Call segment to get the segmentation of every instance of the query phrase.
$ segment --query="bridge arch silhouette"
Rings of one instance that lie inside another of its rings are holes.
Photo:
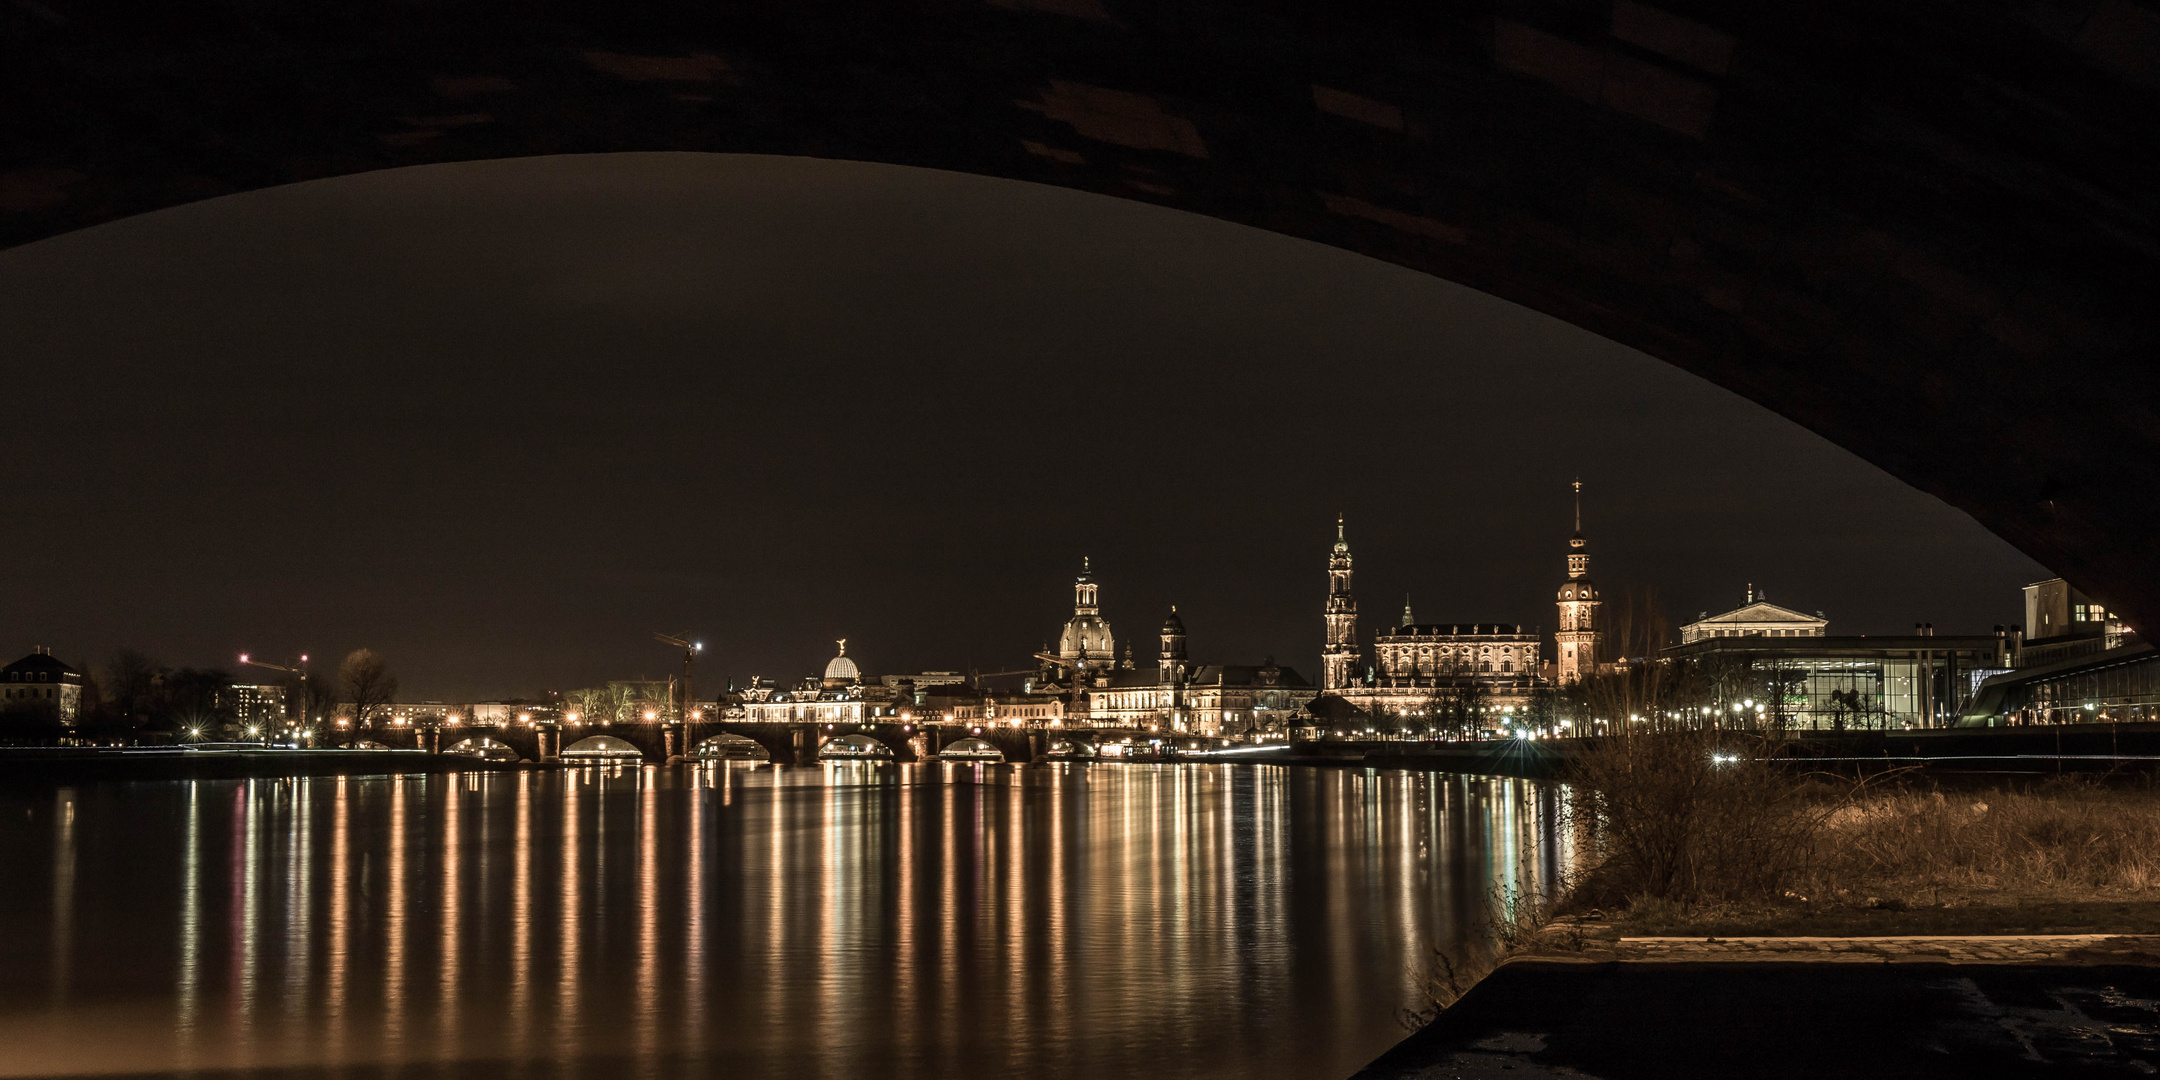
[[[2160,611],[2160,261],[2152,171],[2160,148],[2160,12],[2133,0],[2062,5],[1668,0],[1191,3],[1114,0],[948,0],[911,6],[753,0],[738,3],[452,0],[424,7],[335,0],[248,6],[176,0],[145,20],[95,0],[47,0],[0,8],[8,113],[0,119],[0,245],[20,244],[161,207],[302,180],[427,163],[566,153],[673,150],[801,155],[921,166],[1049,184],[1164,205],[1329,244],[1475,287],[1639,349],[1756,401],[1956,507],[2149,631]]]

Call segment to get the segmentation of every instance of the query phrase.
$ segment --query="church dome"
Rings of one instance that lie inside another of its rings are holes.
[[[847,657],[845,650],[845,639],[839,639],[839,653],[825,666],[823,678],[824,683],[829,686],[860,682],[861,672],[855,661]]]
[[[1107,622],[1098,615],[1090,613],[1075,614],[1066,624],[1059,640],[1059,655],[1068,658],[1082,658],[1107,661],[1114,657],[1114,640]]]
[[[1586,577],[1569,580],[1558,590],[1558,599],[1563,602],[1572,601],[1589,601],[1598,599],[1596,586]]]
[[[1173,605],[1162,627],[1162,634],[1182,634],[1186,631],[1180,617]]]

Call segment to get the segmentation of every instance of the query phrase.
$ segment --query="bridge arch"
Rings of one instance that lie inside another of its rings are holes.
[[[465,756],[491,761],[519,761],[522,756],[518,750],[499,740],[485,736],[475,736],[463,739],[445,747],[442,752],[446,754]]]
[[[693,757],[700,761],[742,761],[764,763],[774,760],[771,752],[762,743],[746,736],[729,732],[720,732],[703,739],[694,746]]]
[[[545,153],[677,150],[803,155],[932,167],[1057,185],[1189,210],[1336,246],[1480,288],[1664,359],[1771,408],[1961,510],[2150,632],[2160,611],[2160,376],[2150,359],[2160,342],[2160,255],[2148,149],[2160,142],[2160,54],[2146,7],[2104,0],[2039,19],[2023,7],[1679,0],[1528,6],[1493,0],[1245,5],[1029,0],[934,7],[862,4],[844,18],[785,0],[599,6],[544,0],[513,25],[478,0],[426,7],[305,2],[250,9],[247,32],[277,48],[232,48],[230,14],[212,0],[176,0],[154,27],[103,17],[91,0],[52,0],[0,16],[15,48],[6,86],[13,107],[0,148],[0,246],[206,197],[358,171]]]
[[[971,736],[948,744],[938,752],[939,759],[984,762],[1002,762],[1006,760],[1003,751],[989,741]]]
[[[893,760],[896,755],[893,747],[867,734],[856,732],[830,737],[818,746],[818,760]]]
[[[591,735],[562,746],[560,757],[566,764],[620,764],[642,762],[647,753],[626,739],[613,735]]]
[[[1072,735],[1055,737],[1047,744],[1046,757],[1055,760],[1095,760],[1099,754],[1099,749],[1094,741],[1084,736]]]

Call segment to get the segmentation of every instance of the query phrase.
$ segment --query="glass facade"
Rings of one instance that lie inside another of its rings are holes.
[[[1720,673],[1717,706],[1725,712],[1745,700],[1761,704],[1763,717],[1800,730],[1890,730],[1954,725],[1975,684],[1969,673],[1994,665],[2000,644],[1996,637],[1915,637],[1823,637],[1782,640],[1762,637],[1709,637],[1668,650],[1673,659],[1693,659]]]

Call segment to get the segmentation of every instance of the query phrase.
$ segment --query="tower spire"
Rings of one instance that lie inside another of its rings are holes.
[[[1581,502],[1582,483],[1578,476],[1572,483],[1575,517],[1575,530],[1568,543],[1567,576],[1557,593],[1559,623],[1555,636],[1557,648],[1556,680],[1563,685],[1570,685],[1597,671],[1604,636],[1597,614],[1601,603],[1596,586],[1588,576],[1587,543],[1582,531]]]
[[[1402,615],[1402,620],[1400,625],[1406,627],[1414,625],[1415,620],[1412,613],[1411,598],[1410,593],[1406,592],[1405,597],[1405,603]]]
[[[1332,692],[1349,686],[1354,679],[1359,653],[1357,638],[1357,609],[1352,587],[1353,561],[1346,538],[1343,515],[1339,513],[1337,535],[1328,562],[1328,590],[1324,612],[1326,634],[1322,660],[1323,689]]]

